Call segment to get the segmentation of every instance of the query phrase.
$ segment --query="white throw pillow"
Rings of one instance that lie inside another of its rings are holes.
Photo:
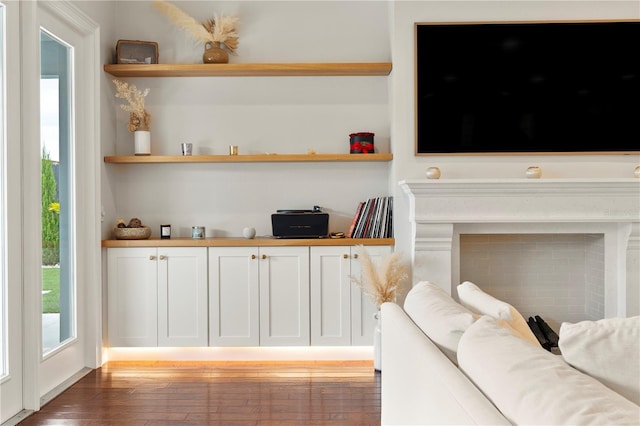
[[[447,357],[457,364],[457,359],[456,355],[458,343],[463,333],[475,320],[477,316],[459,304],[437,285],[427,281],[423,281],[415,285],[407,294],[404,304],[404,309],[414,322],[440,349]]]
[[[507,325],[514,329],[522,338],[527,340],[539,347],[541,346],[538,340],[532,332],[523,316],[511,305],[492,296],[485,292],[472,282],[466,281],[456,287],[461,304],[470,310],[478,314],[491,316],[496,319],[504,321]]]
[[[597,379],[607,386],[640,406],[640,315],[629,318],[615,318],[596,321],[584,321],[573,324],[564,322],[561,326],[559,336],[559,347],[564,358],[569,364],[583,372]]]
[[[484,315],[466,330],[459,343],[458,354],[460,368],[513,424],[546,425],[640,425],[640,407],[605,386],[595,379],[571,367],[559,356],[553,354],[540,347],[533,346],[518,336],[514,330],[499,325],[496,319]]]

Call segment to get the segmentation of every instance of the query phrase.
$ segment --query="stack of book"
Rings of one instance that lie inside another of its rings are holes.
[[[393,197],[390,196],[386,197],[369,198],[366,202],[360,202],[357,207],[353,220],[348,233],[347,237],[352,238],[389,238],[393,237],[392,217]]]

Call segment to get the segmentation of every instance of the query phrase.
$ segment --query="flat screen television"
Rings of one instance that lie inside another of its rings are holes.
[[[446,23],[415,23],[416,70],[416,155],[455,154],[475,154],[596,153],[633,154],[640,153],[640,21],[625,21]]]

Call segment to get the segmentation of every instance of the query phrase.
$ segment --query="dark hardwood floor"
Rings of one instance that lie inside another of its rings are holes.
[[[374,371],[372,363],[367,361],[347,361],[340,362],[112,362],[92,372],[19,424],[22,425],[281,425],[380,425],[380,373]]]

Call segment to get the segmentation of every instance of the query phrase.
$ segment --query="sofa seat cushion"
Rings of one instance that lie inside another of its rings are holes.
[[[569,366],[562,358],[551,353],[522,339],[512,329],[500,326],[494,318],[483,316],[467,329],[460,341],[458,349],[459,366],[467,375],[497,407],[507,419],[515,424],[557,425],[561,424],[584,425],[588,424],[607,425],[640,425],[640,407],[608,388],[598,381]]]
[[[407,294],[403,308],[414,322],[440,349],[450,359],[457,365],[457,359],[456,354],[459,340],[463,333],[475,320],[477,316],[456,302],[453,298],[437,285],[428,281],[422,281],[415,285]]]
[[[472,282],[466,281],[457,287],[458,296],[461,304],[470,310],[478,314],[487,315],[499,320],[503,321],[503,324],[510,326],[524,339],[525,339],[537,346],[541,345],[529,327],[526,321],[519,311],[511,305],[485,292]]]
[[[597,379],[604,384],[633,402],[640,405],[640,315],[629,318],[614,318],[595,321],[584,321],[576,323],[563,323],[560,328],[559,339],[559,347],[565,360],[572,366]]]

